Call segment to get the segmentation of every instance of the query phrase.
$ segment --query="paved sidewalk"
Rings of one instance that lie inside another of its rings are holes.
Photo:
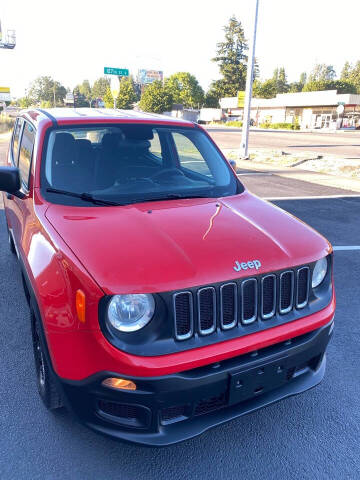
[[[285,185],[292,190],[291,185],[296,189],[295,181],[311,184],[305,190],[310,190],[312,195],[356,195],[360,194],[360,180],[332,175],[308,170],[283,166],[280,167],[276,165],[267,163],[257,162],[250,160],[238,160],[237,163],[241,179],[246,178],[244,182],[248,181],[251,176],[254,180],[249,181],[253,184],[262,175],[267,178],[267,183],[270,184],[272,180],[270,177],[275,176],[286,180]],[[279,191],[278,194],[271,194],[270,196],[278,197],[291,196],[294,195],[285,195],[285,191]],[[298,196],[306,196],[303,186],[296,192]],[[318,194],[314,189],[314,185],[318,190]],[[270,195],[260,195],[268,197]],[[255,176],[256,173],[260,174]]]

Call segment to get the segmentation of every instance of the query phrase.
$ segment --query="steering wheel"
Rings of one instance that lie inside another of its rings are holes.
[[[170,176],[176,175],[185,176],[184,173],[180,170],[176,168],[165,168],[149,176],[148,178],[152,180],[160,178],[166,174]]]

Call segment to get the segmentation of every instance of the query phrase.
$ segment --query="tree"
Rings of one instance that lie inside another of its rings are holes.
[[[306,72],[302,72],[300,75],[299,83],[303,84],[304,85],[305,85],[307,78],[307,74]]]
[[[42,102],[49,102],[53,107],[55,99],[55,105],[63,105],[63,101],[65,97],[66,93],[65,87],[61,85],[59,81],[55,81],[49,76],[41,76],[36,79],[30,84],[28,92],[28,96],[32,104],[39,104]]]
[[[306,82],[307,76],[306,72],[302,72],[301,74],[298,82],[292,82],[289,86],[289,92],[292,93],[301,92],[303,89]]]
[[[279,93],[286,93],[289,91],[290,87],[287,82],[287,78],[285,68],[275,68],[272,78],[263,81],[263,82],[256,78],[254,79],[253,86],[253,96],[259,98],[273,98]]]
[[[215,95],[213,91],[209,90],[206,94],[204,100],[204,104],[203,106],[207,108],[219,108],[219,98]]]
[[[75,105],[76,108],[83,107],[87,107],[89,106],[89,102],[87,100],[84,96],[84,95],[80,93],[80,86],[78,85],[73,89]]]
[[[352,94],[357,92],[356,87],[351,83],[347,81],[341,80],[329,80],[327,81],[323,80],[321,81],[310,81],[306,83],[302,91],[305,92],[315,91],[332,90],[337,90],[337,93],[342,94],[348,93]]]
[[[287,78],[284,66],[280,68],[278,68],[274,71],[274,75],[273,78],[276,84],[276,93],[284,93],[288,92],[289,88],[289,86],[287,82]]]
[[[349,62],[346,62],[342,70],[340,80],[346,81],[352,84],[356,89],[357,93],[360,93],[360,61],[357,61],[353,67]]]
[[[32,106],[32,102],[30,98],[28,96],[24,96],[24,97],[19,98],[16,103],[17,104],[23,109],[30,108],[28,107]]]
[[[92,97],[96,99],[99,98],[104,99],[107,90],[110,86],[110,81],[105,77],[101,77],[96,80],[95,81],[92,88]]]
[[[349,80],[350,78],[351,73],[352,69],[351,65],[349,61],[346,61],[343,68],[341,72],[340,79],[343,80]]]
[[[119,92],[116,101],[116,107],[122,109],[131,109],[133,105],[137,98],[134,88],[134,83],[131,77],[123,77],[120,82],[119,88]]]
[[[262,82],[256,79],[253,84],[253,96],[257,98],[273,98],[276,96],[277,90],[277,84],[276,79],[272,78]]]
[[[93,98],[92,91],[89,80],[84,80],[81,85],[78,86],[79,92],[84,98],[88,103],[90,108]]]
[[[139,106],[141,110],[149,112],[158,113],[162,113],[166,111],[170,111],[172,107],[173,102],[173,98],[171,94],[163,85],[161,81],[156,81],[151,84],[147,86],[142,94]]]
[[[247,59],[246,53],[248,48],[241,22],[237,20],[233,15],[229,20],[228,25],[224,26],[225,36],[224,41],[217,44],[217,49],[216,56],[211,60],[218,63],[223,79],[213,82],[210,90],[217,95],[221,92],[222,96],[237,96],[238,90],[245,90],[246,81]]]
[[[305,85],[300,82],[293,82],[289,84],[289,88],[288,92],[290,93],[294,93],[301,92],[303,90],[304,86]]]
[[[103,98],[104,103],[106,108],[113,108],[114,106],[114,100],[111,91],[110,87],[108,87]]]
[[[326,81],[330,81],[335,80],[336,74],[336,73],[332,65],[320,64],[316,64],[313,69],[308,78],[308,83],[313,82],[319,81],[321,82]]]
[[[220,98],[224,97],[229,96],[228,89],[226,83],[224,79],[218,79],[220,80],[216,80],[211,83],[209,91],[207,92],[207,96],[213,98],[211,99],[216,99],[217,103],[219,103]]]
[[[202,105],[204,101],[204,92],[202,88],[197,81],[196,77],[187,72],[178,72],[166,79],[165,83],[165,87],[170,94],[172,95],[174,103],[183,104],[184,107],[195,108]]]
[[[349,81],[343,80],[335,80],[332,85],[333,89],[336,89],[338,94],[356,94],[357,90],[356,86]]]

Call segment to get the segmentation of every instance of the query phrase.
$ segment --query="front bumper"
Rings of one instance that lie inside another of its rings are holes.
[[[333,320],[328,325],[290,340],[260,350],[195,369],[160,377],[130,377],[137,385],[137,391],[119,391],[103,387],[101,383],[104,378],[120,375],[109,372],[102,372],[82,381],[61,380],[65,400],[71,410],[85,425],[99,432],[119,439],[144,445],[164,446],[188,439],[200,434],[210,428],[292,395],[302,392],[317,385],[324,376],[326,360],[325,351],[332,334]]]

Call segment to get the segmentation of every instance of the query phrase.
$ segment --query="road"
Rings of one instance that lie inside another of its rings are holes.
[[[6,154],[8,146],[8,138],[4,135],[0,136],[0,165],[3,165],[5,161]]]
[[[287,132],[279,132],[273,131],[269,132],[252,130],[249,137],[249,147],[254,149],[263,148],[282,150],[290,153],[294,153],[306,150],[321,154],[339,155],[345,158],[351,158],[360,159],[360,132],[354,131],[335,133]],[[214,127],[208,127],[207,130],[221,148],[232,149],[239,148],[241,137],[241,129],[226,127],[222,128]]]
[[[4,218],[0,210],[0,290],[0,317],[2,321],[2,333],[0,337],[0,452],[0,478],[4,480],[39,479],[59,480],[76,479],[168,480],[199,479],[217,480],[224,477],[228,480],[243,478],[249,480],[263,478],[267,480],[290,479],[303,480],[360,479],[360,375],[359,322],[360,298],[357,292],[360,273],[360,251],[339,251],[335,253],[335,280],[338,300],[336,329],[328,351],[327,374],[322,384],[312,390],[216,428],[191,441],[163,449],[152,449],[123,444],[98,435],[78,424],[64,411],[53,414],[45,410],[36,391],[30,336],[29,313],[22,291],[18,263],[7,249]],[[277,202],[279,206],[295,214],[315,227],[336,245],[353,245],[360,237],[360,222],[353,222],[359,216],[360,198],[351,199],[296,200]]]
[[[197,438],[165,449],[152,449],[123,444],[94,433],[77,423],[64,411],[53,414],[45,410],[36,391],[30,336],[29,313],[22,290],[18,264],[7,248],[4,216],[0,206],[0,314],[2,329],[0,342],[0,480],[38,479],[61,480],[73,479],[176,480],[260,479],[273,480],[284,479],[305,480],[345,479],[352,480],[360,478],[360,375],[359,322],[360,298],[357,293],[360,274],[360,250],[336,250],[334,274],[338,301],[334,336],[329,346],[327,370],[324,381],[314,389],[211,430]],[[298,199],[277,201],[276,204],[294,214],[320,231],[336,246],[360,245],[359,198],[322,198],[318,199]],[[287,178],[287,183],[293,193],[300,187]],[[253,176],[254,189],[258,180],[268,177]],[[317,185],[310,187],[315,195]]]

